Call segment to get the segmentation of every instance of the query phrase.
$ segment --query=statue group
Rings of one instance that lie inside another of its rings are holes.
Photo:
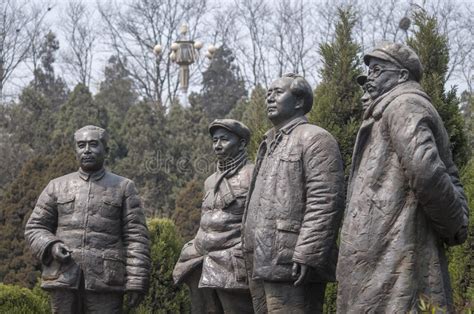
[[[247,145],[251,136],[249,128],[239,121],[219,118],[208,126],[217,160],[216,172],[205,180],[200,226],[195,238],[184,245],[173,273],[175,284],[185,284],[189,287],[193,313],[322,313],[326,283],[338,281],[337,307],[338,313],[406,313],[416,311],[420,297],[425,297],[436,306],[452,312],[453,306],[445,247],[463,243],[467,239],[468,207],[457,169],[453,162],[447,133],[440,117],[419,84],[423,72],[419,57],[406,45],[384,42],[363,57],[369,73],[356,79],[364,91],[362,102],[364,109],[363,121],[357,136],[346,190],[343,163],[336,139],[325,130],[309,123],[305,116],[311,109],[313,102],[312,88],[304,78],[295,74],[285,74],[270,85],[266,97],[267,116],[273,126],[265,135],[259,147],[254,165],[247,159]],[[150,264],[148,232],[137,192],[132,181],[108,172],[103,166],[107,148],[107,131],[93,126],[86,126],[74,134],[79,171],[51,181],[40,196],[26,227],[25,235],[34,254],[43,263],[42,286],[50,292],[53,313],[121,313],[123,297],[126,293],[131,306],[139,305],[148,287]]]

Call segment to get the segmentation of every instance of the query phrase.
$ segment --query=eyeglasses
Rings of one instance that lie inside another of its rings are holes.
[[[376,78],[380,76],[383,72],[388,71],[396,72],[402,70],[398,68],[382,68],[378,66],[374,66],[373,68],[369,68],[367,76],[371,76],[372,78]]]

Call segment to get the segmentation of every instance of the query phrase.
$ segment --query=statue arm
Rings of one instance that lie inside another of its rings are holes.
[[[148,288],[149,282],[149,276],[151,269],[150,246],[149,233],[146,224],[146,220],[137,191],[133,182],[129,180],[126,184],[125,191],[125,198],[123,204],[122,229],[122,237],[125,250],[126,266],[126,282],[125,291],[139,291],[145,293]]]
[[[439,152],[433,129],[437,125],[428,111],[414,101],[408,101],[403,104],[399,102],[392,104],[388,109],[388,126],[391,139],[395,150],[399,158],[410,186],[416,195],[426,214],[429,218],[434,228],[438,233],[448,244],[454,241],[458,232],[467,222],[467,215],[465,215],[466,203],[458,177],[457,170],[453,170],[454,164],[446,165],[441,158]]]
[[[33,255],[41,261],[44,265],[48,265],[52,261],[51,248],[54,243],[61,242],[61,240],[55,236],[57,225],[58,214],[57,211],[56,198],[54,195],[53,183],[51,181],[40,195],[31,215],[25,227],[25,237],[32,251]]]
[[[337,143],[331,135],[324,133],[316,136],[309,141],[310,145],[303,151],[303,169],[306,188],[306,202],[304,215],[293,258],[294,262],[310,266],[318,272],[327,268],[326,264],[330,262],[330,255],[334,247],[342,217],[344,197],[344,179],[343,164]]]

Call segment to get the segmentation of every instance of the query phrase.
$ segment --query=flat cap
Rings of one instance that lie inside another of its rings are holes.
[[[237,135],[241,138],[245,139],[246,143],[249,143],[251,133],[249,128],[246,125],[239,121],[232,119],[215,119],[209,126],[209,133],[212,135],[215,129],[219,128],[223,128]]]
[[[423,71],[422,65],[419,58],[415,52],[409,47],[405,45],[398,43],[389,42],[385,42],[374,48],[374,50],[364,55],[363,59],[365,64],[369,66],[370,58],[377,58],[383,60],[388,61],[398,66],[398,67],[406,69],[412,74],[416,81],[420,81],[422,77]]]

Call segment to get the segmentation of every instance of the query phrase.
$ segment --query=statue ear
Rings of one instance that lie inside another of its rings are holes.
[[[405,82],[409,80],[409,71],[406,69],[401,69],[399,73],[400,73],[399,76],[399,83],[401,83]]]
[[[239,151],[241,151],[245,150],[245,148],[247,145],[247,143],[245,139],[243,138],[240,139]]]
[[[295,110],[303,109],[304,105],[304,101],[303,97],[297,97],[296,103],[295,106]]]

